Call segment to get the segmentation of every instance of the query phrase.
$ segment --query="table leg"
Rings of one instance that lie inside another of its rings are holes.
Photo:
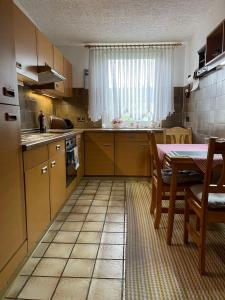
[[[169,207],[168,214],[168,218],[167,237],[167,244],[171,246],[173,227],[175,210],[175,204],[177,188],[177,174],[178,170],[176,166],[174,165],[172,165],[172,174],[170,190]]]

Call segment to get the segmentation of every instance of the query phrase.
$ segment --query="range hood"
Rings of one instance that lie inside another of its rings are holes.
[[[43,85],[41,84],[46,84],[56,82],[65,80],[66,78],[50,67],[51,66],[46,65],[44,66],[39,66],[37,67],[38,77],[38,84]]]

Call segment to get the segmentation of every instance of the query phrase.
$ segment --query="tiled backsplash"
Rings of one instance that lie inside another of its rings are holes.
[[[187,127],[191,127],[193,131],[194,142],[201,143],[206,143],[208,137],[212,136],[225,137],[225,68],[224,68],[201,79],[199,89],[191,93],[190,98],[184,98],[184,125]]]
[[[29,129],[34,129],[38,128],[38,116],[41,110],[43,111],[47,118],[54,113],[54,100],[48,97],[36,94],[28,87],[24,86],[25,87],[19,86],[19,100],[21,111],[21,128],[22,130]]]

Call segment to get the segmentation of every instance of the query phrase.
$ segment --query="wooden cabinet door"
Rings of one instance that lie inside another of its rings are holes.
[[[16,64],[15,55],[14,32],[14,26],[12,21],[13,19],[13,2],[10,0],[0,0],[0,29],[1,27],[0,34],[0,103],[10,104],[17,105],[19,104],[18,97],[18,92],[16,76]]]
[[[114,133],[88,133],[85,137],[85,175],[114,175]]]
[[[60,82],[56,82],[54,83],[55,87],[55,91],[57,94],[58,92],[60,96],[63,96],[64,94],[64,81],[58,81]]]
[[[145,134],[131,133],[133,134],[125,133],[118,133],[115,137],[115,175],[122,176],[150,176],[150,156],[147,135]]]
[[[53,46],[51,42],[49,41],[47,37],[36,28],[37,46],[38,65],[38,66],[42,66],[47,65],[53,68],[54,65],[53,60]]]
[[[79,153],[79,167],[77,173],[78,182],[80,182],[80,181],[84,175],[84,139],[83,134],[81,134],[76,136],[76,144],[78,145]]]
[[[65,153],[65,146],[63,146],[58,149],[55,153],[55,154],[50,157],[49,165],[50,169],[50,198],[51,216],[52,220],[66,199],[66,174]],[[64,144],[66,143],[63,140]],[[53,145],[54,146],[55,142]]]
[[[54,68],[58,73],[62,75],[63,73],[63,56],[59,49],[58,49],[54,46],[53,45],[53,50],[54,58],[53,63],[54,61]]]
[[[22,166],[22,154],[20,142],[20,112],[19,107],[8,105],[0,105],[0,174],[0,248],[0,271],[4,267],[24,242],[26,239],[26,230],[25,207],[23,175]],[[6,120],[6,113],[11,116],[12,120]]]
[[[19,79],[25,80],[20,76],[25,76],[28,80],[38,81],[37,68],[37,53],[36,32],[35,25],[25,16],[19,8],[15,4],[14,9],[14,22],[15,42],[16,60],[17,72]]]
[[[63,64],[64,70],[64,76],[66,79],[65,81],[64,79],[65,97],[72,97],[72,65],[65,57],[64,60],[64,66]]]
[[[30,250],[40,238],[50,221],[50,214],[49,191],[49,179],[48,160],[47,162],[42,163],[31,169],[25,171],[26,200],[27,216],[27,221],[28,243],[28,249]]]

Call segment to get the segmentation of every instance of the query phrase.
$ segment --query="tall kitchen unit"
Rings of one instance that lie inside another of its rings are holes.
[[[19,264],[23,259],[27,252],[26,230],[25,209],[24,186],[23,181],[22,158],[22,153],[20,139],[20,111],[18,97],[18,92],[16,76],[16,68],[13,25],[13,2],[10,0],[0,0],[0,295],[8,280]]]

